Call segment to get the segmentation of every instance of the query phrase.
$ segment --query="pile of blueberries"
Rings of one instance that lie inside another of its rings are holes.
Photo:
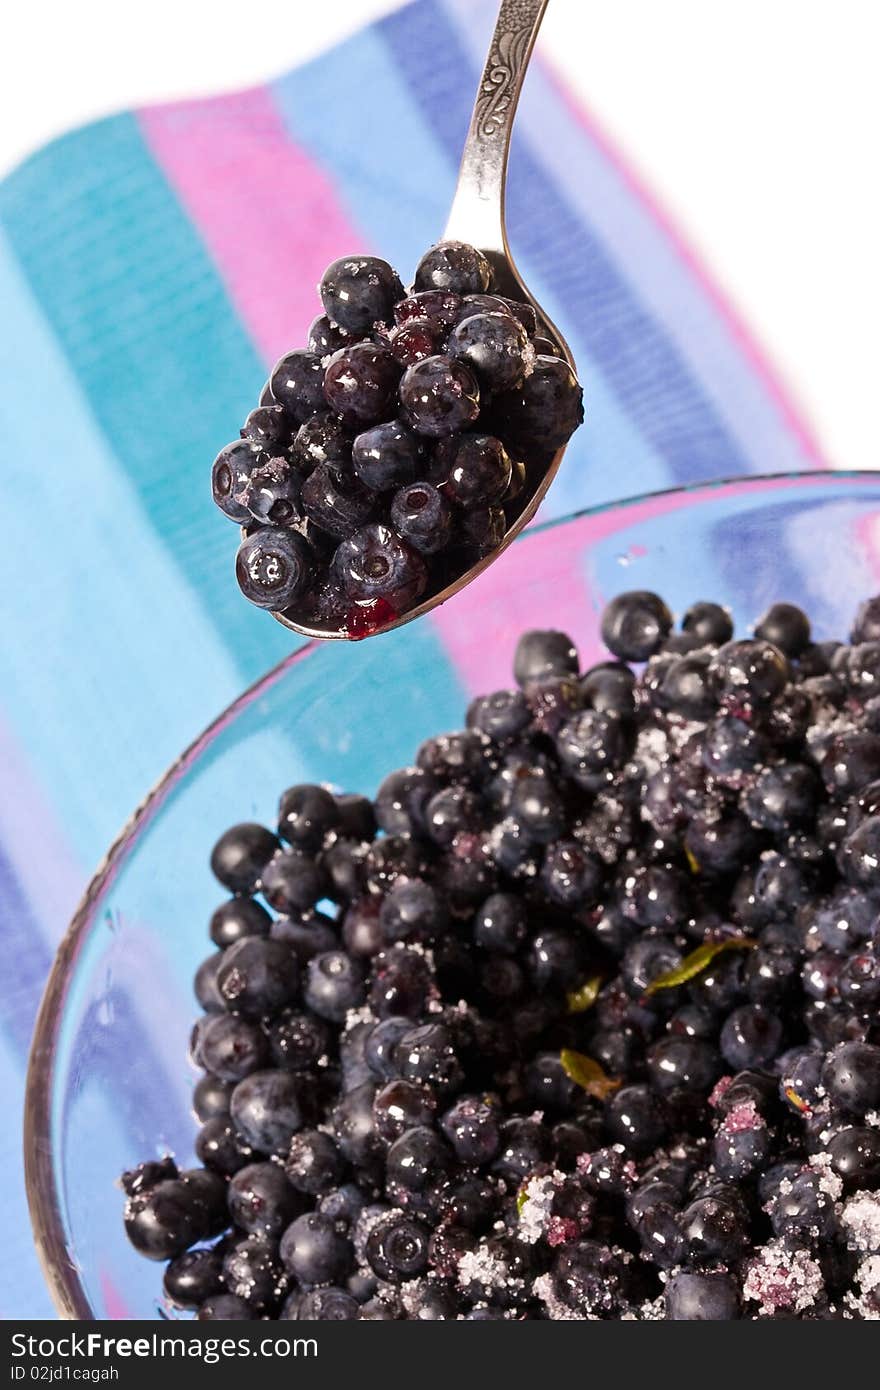
[[[312,323],[307,347],[281,358],[236,441],[222,449],[212,468],[214,502],[246,531],[235,561],[238,583],[249,601],[317,628],[363,636],[377,630],[452,583],[499,546],[507,531],[531,502],[551,460],[583,419],[582,392],[570,367],[551,340],[540,336],[533,307],[493,293],[492,267],[482,252],[459,242],[444,242],[423,255],[408,295],[391,265],[371,255],[341,258],[329,267],[318,287],[325,312]]]
[[[204,1012],[192,1034],[200,1168],[179,1172],[170,1157],[125,1174],[127,1234],[139,1252],[168,1263],[163,1282],[169,1301],[204,1318],[365,1319],[880,1319],[880,596],[862,603],[848,643],[812,640],[807,615],[788,603],[773,604],[747,639],[735,640],[728,611],[708,601],[690,607],[678,630],[659,596],[633,591],[610,602],[601,627],[611,658],[583,671],[570,638],[555,631],[526,632],[515,651],[515,686],[473,700],[463,729],[426,740],[412,766],[389,773],[373,800],[300,784],[281,796],[277,833],[252,823],[233,826],[213,848],[212,870],[231,895],[210,919],[214,951],[197,971],[196,993]]]

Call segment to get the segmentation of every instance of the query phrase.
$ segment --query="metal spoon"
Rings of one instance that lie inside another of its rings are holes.
[[[505,221],[505,192],[511,132],[523,82],[548,0],[502,0],[478,89],[464,146],[444,240],[458,240],[480,248],[490,262],[494,273],[493,291],[532,305],[538,318],[539,331],[555,345],[558,355],[575,367],[569,346],[524,283],[515,266],[508,245]],[[530,477],[519,501],[520,510],[508,528],[500,545],[445,587],[429,594],[415,607],[370,632],[372,636],[402,626],[452,598],[490,566],[532,519],[559,468],[565,448],[555,453],[541,474]],[[310,638],[351,640],[364,634],[303,623],[290,610],[272,614],[283,625]]]

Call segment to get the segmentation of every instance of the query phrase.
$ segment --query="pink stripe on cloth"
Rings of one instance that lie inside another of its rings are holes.
[[[241,93],[142,109],[137,115],[145,141],[210,252],[236,310],[263,357],[270,363],[306,339],[307,329],[317,311],[316,286],[328,263],[342,252],[362,250],[364,238],[343,213],[332,182],[290,138],[267,89],[257,88]]]
[[[796,399],[698,252],[684,237],[658,196],[642,179],[598,119],[573,92],[555,67],[542,58],[542,70],[552,83],[569,114],[585,131],[590,139],[615,167],[636,198],[646,207],[718,315],[727,325],[731,336],[772,400],[813,467],[827,469],[833,468]]]

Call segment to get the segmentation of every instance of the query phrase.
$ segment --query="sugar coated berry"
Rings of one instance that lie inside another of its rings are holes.
[[[395,302],[403,296],[403,290],[396,273],[387,262],[372,256],[353,256],[338,259],[327,268],[320,283],[319,292],[328,320],[350,334],[365,334],[376,324],[390,320]]]

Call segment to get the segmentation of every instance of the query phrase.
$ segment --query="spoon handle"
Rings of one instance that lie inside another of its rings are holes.
[[[466,241],[485,250],[507,254],[504,210],[506,177],[511,131],[523,81],[548,0],[502,0],[478,90],[463,150],[456,187],[444,237]]]

